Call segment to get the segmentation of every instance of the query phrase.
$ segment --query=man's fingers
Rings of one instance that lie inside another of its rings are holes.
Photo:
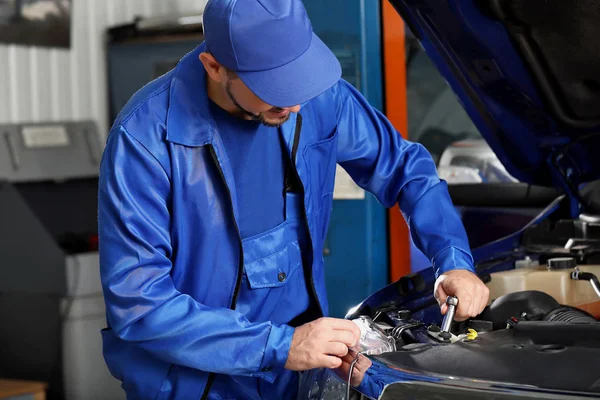
[[[487,301],[483,292],[483,291],[478,288],[475,287],[469,288],[458,291],[457,296],[459,298],[459,302],[455,319],[458,321],[463,321],[469,318],[473,318],[480,314],[483,310]]]
[[[458,306],[456,314],[455,320],[459,321],[463,321],[469,317],[471,308],[473,304],[472,303],[472,296],[464,291],[460,291],[457,295],[458,301]]]
[[[469,316],[473,318],[480,314],[483,310],[484,306],[483,304],[487,301],[485,294],[485,287],[481,285],[474,285],[472,292],[474,293],[473,298],[472,305]]]
[[[439,301],[443,300],[439,297],[446,291],[443,288],[443,283],[447,278],[447,276],[443,275],[442,275],[435,281],[434,286],[434,297]]]
[[[358,361],[354,367],[352,372],[351,383],[353,387],[359,386],[363,379],[366,371],[366,369],[360,369]],[[350,370],[351,363],[343,362],[341,366],[336,370],[339,371],[338,375],[345,381],[347,381]]]
[[[458,304],[455,317],[455,321],[463,321],[469,318],[473,318],[482,313],[487,305],[489,298],[489,290],[481,280],[474,273],[464,270],[453,270],[447,272],[440,276],[436,282],[435,291],[435,296],[441,306],[441,311],[444,316],[447,312],[447,306],[444,304],[449,294],[458,297]]]
[[[489,290],[486,285],[482,286],[481,287],[481,292],[479,298],[478,297],[479,303],[478,301],[477,315],[481,314],[483,312],[487,305],[489,298]]]
[[[339,368],[342,364],[342,359],[338,357],[332,356],[327,356],[323,355],[319,363],[322,367],[330,369],[334,369]]]
[[[481,314],[487,306],[489,301],[489,294],[490,292],[488,287],[484,285],[483,284],[482,289],[483,293],[480,299],[481,299],[481,301],[479,310],[479,314]]]
[[[434,293],[436,294],[434,295],[437,300],[439,305],[443,307],[446,301],[448,296],[443,286],[444,285],[439,284],[436,289]]]
[[[367,370],[372,366],[372,362],[368,357],[363,355],[359,355],[358,360],[355,364],[354,368],[358,370],[363,372]],[[357,355],[351,354],[350,353],[343,357],[342,356],[342,360],[343,364],[348,364],[348,365],[352,364],[355,360]]]
[[[357,355],[349,353],[342,357],[342,361],[345,363],[351,364]]]
[[[342,365],[351,362],[351,359],[350,354],[346,354],[345,356],[338,357],[341,359],[342,363]]]
[[[342,343],[348,347],[354,347],[357,343],[358,339],[352,332],[344,330],[334,330],[327,333],[327,340],[330,342],[337,342]]]
[[[356,356],[351,354],[349,354],[341,358],[341,363],[340,367],[336,369],[336,373],[342,380],[346,381],[350,372],[350,368],[353,363],[355,364],[352,371],[351,384],[352,386],[356,387],[360,385],[364,379],[366,371],[372,366],[371,360],[367,357],[363,355],[359,355],[358,361],[354,362]]]
[[[473,302],[473,306],[472,310],[471,317],[476,317],[480,312],[481,305],[482,301],[481,297],[483,296],[482,289],[481,291],[478,287],[475,291],[476,294],[475,294]]]
[[[359,328],[358,327],[355,323],[349,320],[338,318],[325,317],[324,319],[323,317],[324,322],[334,329],[338,329],[345,330],[354,331]]]
[[[468,313],[466,316],[466,318],[471,318],[475,316],[476,314],[477,303],[476,294],[471,301],[471,302]]]
[[[368,357],[361,355],[358,360],[355,366],[355,367],[358,371],[365,372],[372,366],[372,362]]]
[[[443,315],[445,315],[447,311],[448,307],[446,304],[442,304],[441,309],[442,316]]]
[[[341,324],[338,326],[334,326],[334,329],[339,330],[343,330],[351,332],[353,334],[357,341],[359,340],[361,336],[361,332],[359,327],[354,322],[347,320],[340,320],[345,322],[343,323],[345,324]]]
[[[361,334],[360,328],[353,322],[349,320],[334,318],[323,318],[324,322],[328,325],[335,330],[348,331],[352,333],[355,337],[357,341],[360,338]]]
[[[329,342],[325,344],[325,353],[339,357],[343,357],[347,355],[348,355],[348,347],[344,343],[336,342]]]
[[[370,360],[366,357],[362,356],[361,355],[359,359],[353,368],[351,382],[353,387],[359,386],[364,378],[365,373],[368,368],[365,360]]]
[[[336,370],[338,373],[338,377],[339,375],[342,380],[346,381],[348,377],[350,366],[351,365],[345,362],[342,362],[341,366]]]
[[[459,321],[463,321],[467,319],[470,315],[473,304],[472,297],[469,295],[467,290],[462,290],[457,293],[457,297],[459,298],[459,302],[458,306],[457,313],[455,320]]]
[[[440,287],[438,290],[438,303],[441,307],[441,311],[442,315],[445,315],[448,309],[448,307],[446,303],[447,297],[448,297],[444,290]]]

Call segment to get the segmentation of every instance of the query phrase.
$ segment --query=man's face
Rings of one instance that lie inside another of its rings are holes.
[[[278,127],[288,120],[291,112],[297,112],[301,109],[299,105],[285,108],[275,107],[266,103],[259,98],[245,85],[241,79],[229,71],[225,83],[226,91],[230,99],[238,109],[241,116],[258,121],[267,126]]]

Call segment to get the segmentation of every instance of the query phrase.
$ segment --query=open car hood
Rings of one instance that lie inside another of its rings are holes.
[[[456,94],[471,119],[511,175],[523,182],[564,189],[577,205],[575,212],[585,211],[584,201],[578,201],[581,184],[600,178],[600,40],[600,2],[589,0],[574,2],[556,0],[390,0]]]

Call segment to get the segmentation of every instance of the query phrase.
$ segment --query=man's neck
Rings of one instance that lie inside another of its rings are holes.
[[[224,110],[236,117],[244,119],[249,120],[250,118],[238,109],[228,96],[226,90],[220,83],[213,80],[207,75],[207,93],[209,98],[216,104]]]

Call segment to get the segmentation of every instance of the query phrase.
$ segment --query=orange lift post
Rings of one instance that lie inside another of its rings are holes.
[[[404,23],[389,1],[384,0],[382,10],[383,30],[384,78],[385,100],[386,115],[398,131],[406,138],[408,137],[406,69],[405,54],[405,36]],[[393,207],[389,212],[390,279],[394,282],[411,272],[410,257],[410,243],[408,227],[398,207]]]

